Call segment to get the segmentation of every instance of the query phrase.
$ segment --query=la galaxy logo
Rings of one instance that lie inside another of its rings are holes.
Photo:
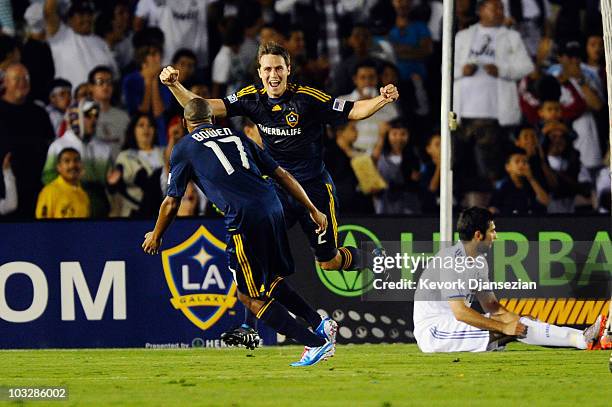
[[[286,121],[289,126],[293,128],[294,127],[298,124],[299,116],[300,115],[292,111],[286,115]]]
[[[229,308],[233,308],[237,300],[236,295],[237,288],[230,273],[222,273],[226,268],[225,244],[214,236],[209,230],[201,225],[194,234],[182,243],[162,252],[162,260],[165,277],[172,294],[170,301],[174,307],[182,312],[193,323],[201,329],[206,330],[215,324]]]

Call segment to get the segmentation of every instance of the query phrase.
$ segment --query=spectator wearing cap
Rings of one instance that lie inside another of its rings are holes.
[[[42,174],[42,180],[44,184],[48,184],[54,180],[58,174],[57,168],[58,156],[63,149],[70,147],[79,152],[83,163],[84,171],[82,184],[89,197],[91,204],[91,213],[93,217],[105,217],[109,210],[109,204],[106,193],[106,182],[107,176],[112,166],[111,147],[107,144],[94,137],[100,108],[97,103],[90,99],[85,99],[74,103],[69,107],[66,117],[67,129],[63,136],[55,140],[49,147],[45,164]]]
[[[0,102],[0,156],[3,157],[9,151],[12,155],[12,166],[16,180],[19,202],[18,209],[9,216],[18,219],[28,219],[33,217],[37,195],[41,187],[39,174],[42,170],[45,159],[45,154],[49,144],[55,137],[47,112],[41,107],[28,100],[30,88],[29,75],[26,67],[21,64],[11,64],[6,68],[4,80],[5,89]]]
[[[63,133],[64,127],[62,126],[67,108],[71,104],[72,100],[71,93],[72,93],[71,84],[66,80],[61,78],[57,78],[52,81],[48,97],[49,99],[49,103],[46,107],[47,112],[55,133],[56,137],[60,137]]]
[[[598,76],[593,74],[589,69],[583,69],[581,61],[582,55],[582,47],[578,41],[570,41],[561,46],[558,53],[559,64],[552,66],[549,70],[549,74],[555,76],[561,85],[561,104],[565,105],[577,98],[583,99],[586,105],[586,109],[583,114],[576,118],[570,125],[578,136],[573,143],[574,147],[579,151],[581,163],[590,173],[589,178],[594,182],[594,173],[601,167],[602,156],[596,120],[593,113],[603,109],[603,95],[598,89],[600,85]],[[576,92],[572,92],[570,88],[574,88]]]
[[[90,215],[90,201],[88,195],[82,187],[80,181],[83,175],[83,167],[79,151],[71,147],[66,147],[59,152],[56,167],[58,175],[55,179],[43,188],[38,197],[36,212],[36,219],[80,218],[88,218]]]
[[[26,38],[24,43],[21,48],[21,61],[27,68],[30,74],[31,86],[31,92],[29,98],[32,100],[37,100],[45,104],[47,103],[48,91],[55,76],[55,67],[51,50],[46,40],[45,27],[43,13],[43,4],[39,2],[31,4],[26,10],[24,17],[26,22]]]
[[[95,138],[107,144],[111,147],[113,160],[117,156],[125,140],[125,132],[128,126],[130,119],[126,111],[110,104],[113,96],[113,72],[109,67],[103,66],[98,66],[89,73],[88,79],[92,92],[92,99],[99,105],[100,110],[95,133]]]
[[[66,78],[75,86],[87,80],[88,74],[95,66],[101,65],[110,66],[113,72],[118,72],[112,52],[104,41],[93,33],[93,21],[95,10],[93,5],[90,1],[80,0],[73,1],[67,13],[67,24],[62,23],[58,9],[58,0],[45,0],[44,14],[46,27],[47,39],[51,48],[56,70],[56,76]]]

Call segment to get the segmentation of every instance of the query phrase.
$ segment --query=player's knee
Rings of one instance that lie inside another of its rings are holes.
[[[341,257],[338,253],[333,259],[326,261],[322,262],[320,261],[318,262],[321,269],[326,270],[336,270],[340,269],[341,263]]]

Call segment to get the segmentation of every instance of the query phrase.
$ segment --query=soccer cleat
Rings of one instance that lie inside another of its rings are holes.
[[[244,346],[248,349],[253,350],[259,346],[261,340],[259,335],[257,331],[247,325],[244,324],[239,327],[226,332],[221,335],[221,339],[226,345],[231,346]]]
[[[326,339],[335,345],[336,341],[336,337],[338,328],[338,324],[332,319],[326,316],[321,322],[316,329],[315,333],[319,336]]]
[[[325,360],[333,356],[335,352],[335,345],[327,339],[324,345],[317,347],[305,347],[300,360],[297,362],[291,363],[291,366],[295,367],[308,366],[313,365],[321,361],[321,360]]]
[[[596,350],[601,349],[600,340],[605,333],[605,329],[607,318],[603,315],[599,315],[594,324],[584,330],[583,334],[586,342],[587,342],[587,349],[592,350]]]

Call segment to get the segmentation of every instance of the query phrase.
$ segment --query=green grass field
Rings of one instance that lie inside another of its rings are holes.
[[[292,368],[287,365],[299,357],[300,347],[269,347],[251,352],[243,349],[131,350],[66,350],[0,351],[0,386],[67,386],[70,400],[49,402],[31,401],[25,405],[82,406],[108,405],[149,406],[414,406],[545,406],[612,406],[612,375],[608,368],[609,351],[594,351],[556,350],[513,344],[504,352],[477,354],[421,354],[415,345],[367,345],[339,346],[335,357],[310,368]],[[23,401],[12,401],[13,405],[23,405]]]

